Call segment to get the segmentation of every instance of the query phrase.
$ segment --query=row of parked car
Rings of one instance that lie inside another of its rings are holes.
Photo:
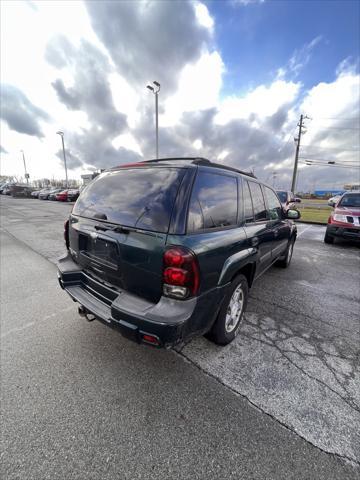
[[[59,187],[44,188],[39,190],[33,190],[33,188],[26,184],[17,184],[13,182],[5,182],[0,184],[0,194],[6,195],[19,196],[18,194],[22,194],[21,196],[36,198],[43,200],[71,201],[76,201],[79,196],[82,187],[78,188],[64,189],[64,187],[59,188]]]
[[[6,195],[10,195],[11,193],[11,187],[15,184],[7,182],[4,182],[0,184],[0,194]]]
[[[31,197],[41,199],[39,200],[65,201],[63,202],[70,201],[76,201],[79,196],[81,189],[74,189],[54,188],[48,189],[50,188],[45,188],[45,189],[33,191],[31,194]]]

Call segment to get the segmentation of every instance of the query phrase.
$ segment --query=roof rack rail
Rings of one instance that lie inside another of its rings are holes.
[[[212,163],[210,160],[200,157],[169,157],[165,158],[153,159],[144,161],[144,163],[153,163],[165,161],[189,161],[193,162],[202,161],[202,162],[211,164]]]
[[[203,165],[227,170],[236,172],[254,178],[258,178],[251,172],[246,172],[237,168],[218,163],[214,162],[202,157],[168,157],[156,159],[146,160],[138,162],[139,165],[147,163],[156,163],[166,161],[187,161],[191,162],[196,165]]]
[[[243,174],[244,175],[249,176],[253,178],[257,178],[252,172],[248,172],[238,169],[238,168],[225,165],[213,162],[210,162],[211,166],[228,170]]]

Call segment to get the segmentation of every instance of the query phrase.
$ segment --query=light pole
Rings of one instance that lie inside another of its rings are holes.
[[[68,188],[68,180],[67,169],[66,158],[64,142],[64,132],[60,131],[59,131],[55,133],[59,135],[60,135],[62,140],[63,155],[64,161],[65,170],[66,180],[66,188]]]
[[[23,150],[19,151],[22,153],[23,160],[25,173],[25,176],[27,184],[29,184],[29,176],[27,172],[25,159],[24,152]]]
[[[147,88],[153,92],[155,96],[155,124],[156,144],[156,156],[157,160],[159,157],[159,153],[158,134],[158,96],[160,89],[160,83],[156,81],[153,81],[153,85],[155,85],[155,87],[151,86],[152,85],[147,85]]]

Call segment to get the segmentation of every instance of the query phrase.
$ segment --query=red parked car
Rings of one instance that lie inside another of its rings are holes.
[[[324,242],[330,244],[334,242],[335,237],[351,240],[360,241],[360,192],[356,191],[351,192],[347,192],[342,195],[329,218],[325,235]]]
[[[67,201],[68,194],[68,190],[64,190],[60,192],[56,195],[56,200],[59,201]]]

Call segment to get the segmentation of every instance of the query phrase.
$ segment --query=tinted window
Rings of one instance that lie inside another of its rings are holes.
[[[188,225],[188,230],[192,232],[210,228],[216,228],[234,225],[237,223],[237,181],[235,177],[227,176],[199,171],[194,184],[189,210]]]
[[[271,220],[276,220],[281,219],[282,215],[282,208],[278,198],[274,191],[267,187],[264,187],[265,194],[267,199],[268,208]]]
[[[287,192],[285,191],[277,191],[277,194],[280,199],[280,200],[282,203],[286,203],[287,201]]]
[[[263,196],[261,188],[259,184],[253,182],[249,182],[249,186],[250,188],[253,205],[255,220],[256,221],[266,220],[267,218],[267,213]]]
[[[244,214],[246,223],[249,223],[254,221],[254,217],[252,201],[248,183],[247,181],[244,181],[243,195],[244,203]]]
[[[343,196],[338,205],[338,206],[349,207],[360,207],[360,194],[347,194]]]
[[[133,168],[104,173],[94,179],[81,194],[74,207],[73,214],[90,218],[95,218],[126,226],[167,233],[174,201],[183,175],[183,170],[174,168]]]

